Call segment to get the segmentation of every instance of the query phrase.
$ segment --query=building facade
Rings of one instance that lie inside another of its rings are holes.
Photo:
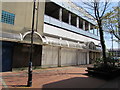
[[[35,22],[33,40],[34,40],[33,55],[33,66],[48,67],[55,67],[62,66],[75,65],[88,64],[93,63],[95,59],[100,57],[101,50],[98,30],[96,28],[96,21],[83,9],[75,5],[75,4],[68,0],[62,1],[63,0],[56,1],[58,0],[49,0],[51,1],[36,2],[35,17]],[[0,39],[2,44],[2,56],[1,54],[2,60],[1,58],[2,64],[2,69],[3,71],[7,71],[12,70],[12,68],[26,67],[28,66],[29,58],[31,32],[32,22],[32,18],[33,2],[0,2],[2,8],[0,17],[1,23],[0,21],[1,26],[0,29],[2,30],[0,35]]]

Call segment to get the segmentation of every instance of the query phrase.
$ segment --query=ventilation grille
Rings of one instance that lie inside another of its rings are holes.
[[[14,25],[15,14],[7,12],[2,10],[2,13],[1,22]]]

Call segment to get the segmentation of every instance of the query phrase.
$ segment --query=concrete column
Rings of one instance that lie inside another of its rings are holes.
[[[83,30],[85,30],[85,21],[83,21]]]
[[[69,23],[71,26],[71,13],[69,13]]]
[[[42,35],[43,35],[44,30],[43,25],[44,27],[44,16],[45,12],[44,14],[45,8],[45,0],[42,1],[44,2],[41,2],[37,1],[39,2],[38,9],[37,8],[38,12],[37,17],[38,15],[37,20],[38,18],[37,25],[36,28],[37,26],[37,32]],[[26,23],[25,27],[29,27],[30,26],[26,26],[28,24],[30,17],[30,15],[28,11],[26,18],[29,18],[25,21],[28,21]],[[28,7],[27,11],[33,10],[32,9]],[[28,10],[29,9],[31,10]],[[35,20],[35,22],[36,22],[36,21]]]
[[[89,31],[88,29],[89,33],[91,29],[91,25],[90,22],[88,28],[89,26]]]
[[[79,17],[77,17],[77,25],[76,25],[78,29],[79,27]]]
[[[62,8],[60,8],[59,11],[59,20],[62,21]]]
[[[61,67],[61,47],[59,47],[58,52],[58,67]]]
[[[78,65],[78,60],[79,56],[78,58],[79,54],[79,50],[77,50],[76,53],[76,58],[77,56],[76,60],[76,64],[78,67],[79,63]]]
[[[87,64],[89,64],[89,50],[87,53]]]

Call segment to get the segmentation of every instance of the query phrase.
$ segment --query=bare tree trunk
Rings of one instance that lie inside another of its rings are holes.
[[[102,25],[102,20],[98,20],[99,31],[100,35],[100,40],[102,48],[102,54],[105,66],[107,64],[106,57],[106,48],[104,39],[104,35]]]

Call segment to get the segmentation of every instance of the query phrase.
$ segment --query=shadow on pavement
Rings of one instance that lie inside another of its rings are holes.
[[[96,88],[105,83],[106,81],[94,78],[90,77],[74,77],[76,78],[72,78],[59,81],[47,84],[43,85],[43,88]]]
[[[119,76],[109,77],[104,77],[104,74],[103,76],[99,75],[94,75],[86,73],[84,74],[82,74],[87,76],[90,77],[97,78],[98,79],[102,79],[107,81],[111,81],[117,79],[115,78],[119,78]]]
[[[24,87],[27,87],[27,85],[11,85],[9,86],[16,87],[22,87],[20,88]]]

